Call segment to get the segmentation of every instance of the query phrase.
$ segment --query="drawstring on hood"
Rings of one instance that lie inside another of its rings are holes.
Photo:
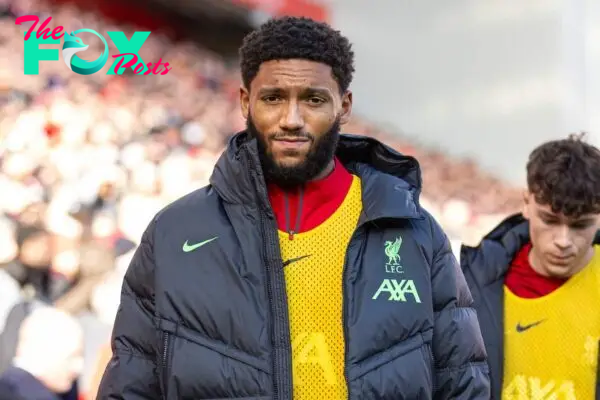
[[[284,193],[285,222],[285,230],[289,235],[289,240],[293,240],[294,234],[300,232],[301,224],[302,211],[304,195],[304,187],[300,187],[297,207],[296,222],[293,228],[290,227],[291,218],[290,214],[289,197],[288,193]]]

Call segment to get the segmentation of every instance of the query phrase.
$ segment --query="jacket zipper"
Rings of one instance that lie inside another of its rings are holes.
[[[285,228],[288,235],[289,240],[293,240],[296,233],[300,232],[301,224],[301,220],[303,204],[304,194],[304,189],[302,186],[299,190],[299,195],[297,207],[295,226],[291,228],[291,217],[288,194],[284,192],[284,201],[285,223]]]
[[[274,399],[279,400],[279,383],[276,377],[278,372],[281,368],[279,357],[278,358],[276,349],[273,354],[273,360],[274,368],[273,372],[274,376],[273,383]],[[272,279],[269,275],[269,271],[267,269],[267,288],[269,303],[273,306],[275,303],[272,285],[269,281]],[[270,235],[265,237],[267,255],[268,255],[270,244],[271,246],[271,240]],[[266,226],[262,212],[260,212],[261,216],[260,215],[261,225]],[[274,309],[272,319],[273,317],[273,324],[276,324],[275,317],[276,319],[275,311]]]
[[[162,366],[162,371],[164,399],[166,400],[168,396],[167,388],[167,384],[169,376],[168,369],[168,365],[170,348],[170,335],[168,332],[164,332],[163,337],[163,343]]]
[[[291,353],[286,354],[275,347],[273,354],[273,400],[285,400],[292,399],[292,387],[293,383],[291,373],[289,369],[291,362]],[[278,324],[277,319],[282,316],[287,320],[287,308],[283,308],[281,304],[285,302],[276,300],[273,285],[273,268],[280,268],[279,272],[283,273],[283,264],[277,266],[267,265],[267,294],[272,310],[272,325],[274,341],[282,338],[288,342],[291,347],[289,335],[289,321],[283,324]],[[259,203],[259,221],[265,235],[264,240],[268,265],[271,259],[281,259],[276,235],[278,229],[276,223],[269,223],[269,218],[265,215],[265,211],[261,209]],[[254,171],[258,171],[257,167],[252,156],[247,154],[247,158],[250,165],[250,175]],[[285,330],[284,327],[278,325],[285,325]]]
[[[432,373],[433,391],[432,395],[435,396],[437,389],[436,371],[437,367],[436,368],[436,363],[432,349],[432,344],[428,344],[428,349],[432,364],[433,369]]]
[[[351,398],[350,388],[348,374],[348,366],[347,362],[348,356],[348,338],[347,309],[347,283],[348,279],[347,274],[348,274],[347,269],[349,253],[349,248],[351,244],[355,239],[357,233],[361,227],[360,225],[353,233],[350,239],[346,252],[342,275],[342,286],[343,304],[342,323],[343,325],[344,343],[345,348],[344,353],[344,376],[346,383],[348,396],[348,400]]]

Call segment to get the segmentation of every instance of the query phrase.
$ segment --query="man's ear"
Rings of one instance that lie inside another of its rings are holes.
[[[250,95],[248,90],[243,86],[241,86],[240,89],[240,104],[242,115],[244,119],[248,119],[249,108],[250,100]]]
[[[342,96],[342,110],[340,116],[340,124],[345,124],[349,122],[351,116],[353,100],[352,93],[349,89]]]
[[[532,199],[531,198],[532,196],[529,190],[525,189],[522,194],[523,198],[522,213],[525,219],[529,219],[530,217],[530,207]]]

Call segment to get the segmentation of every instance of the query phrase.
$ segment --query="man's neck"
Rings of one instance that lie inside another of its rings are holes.
[[[310,181],[318,181],[323,179],[329,176],[333,171],[335,167],[335,159],[332,159],[324,169],[313,179]]]

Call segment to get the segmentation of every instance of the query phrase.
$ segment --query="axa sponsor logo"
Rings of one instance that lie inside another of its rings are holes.
[[[320,375],[328,385],[337,385],[338,381],[331,352],[325,334],[321,332],[315,332],[311,333],[303,332],[295,337],[292,343],[292,348],[294,355],[293,359],[294,377],[294,384],[299,385],[306,384],[299,378],[303,375],[299,373],[299,368],[314,368],[315,375]]]
[[[564,399],[567,400],[575,400],[580,397],[576,395],[574,382],[567,380],[544,380],[538,377],[521,375],[516,375],[506,386],[503,391],[502,399],[513,400],[529,399],[550,400]]]
[[[377,300],[380,296],[388,301],[401,302],[413,301],[417,303],[422,303],[416,286],[414,280],[410,279],[404,279],[400,280],[392,279],[384,279],[375,293],[372,298],[373,300]]]

